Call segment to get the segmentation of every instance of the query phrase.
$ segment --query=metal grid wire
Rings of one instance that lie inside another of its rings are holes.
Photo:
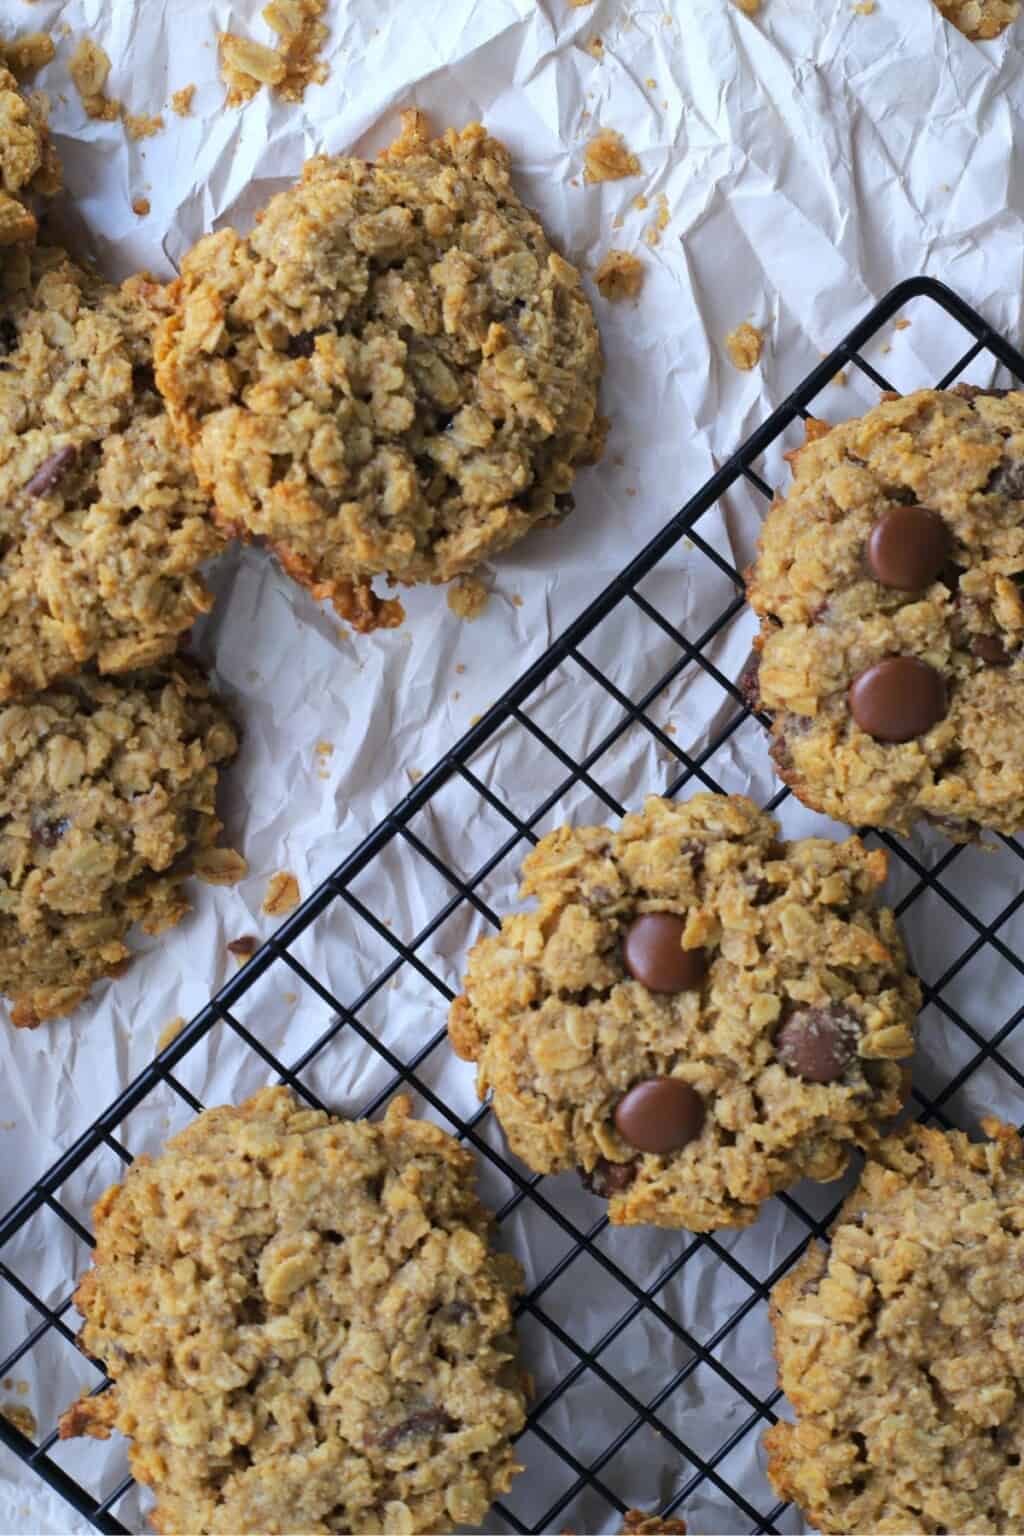
[[[744,596],[730,540],[703,518],[737,492],[762,512],[773,491],[758,465],[775,454],[839,369],[857,369],[882,390],[892,386],[861,353],[911,301],[971,342],[932,383],[947,387],[978,359],[1024,380],[1024,358],[951,291],[928,278],[895,287],[500,701],[477,723],[0,1222],[0,1282],[16,1291],[26,1322],[25,1334],[0,1363],[0,1373],[68,1371],[104,1390],[108,1379],[74,1349],[73,1271],[62,1296],[49,1302],[37,1293],[16,1257],[18,1240],[44,1216],[74,1238],[79,1270],[91,1237],[68,1192],[96,1158],[127,1165],[130,1115],[156,1094],[170,1096],[189,1114],[204,1107],[186,1084],[189,1055],[214,1031],[253,1056],[258,1070],[320,1106],[320,1067],[355,1049],[373,1066],[360,1112],[371,1115],[400,1087],[475,1150],[506,1244],[516,1249],[522,1220],[540,1222],[547,1233],[544,1264],[533,1272],[520,1308],[520,1332],[543,1365],[519,1450],[531,1471],[491,1513],[492,1531],[596,1530],[616,1525],[625,1463],[645,1465],[667,1516],[707,1499],[703,1530],[768,1532],[798,1529],[799,1514],[732,1469],[777,1414],[772,1366],[743,1345],[744,1323],[762,1317],[769,1288],[836,1212],[835,1190],[783,1194],[783,1235],[767,1257],[733,1235],[660,1234],[654,1249],[636,1232],[617,1234],[572,1180],[532,1177],[510,1158],[486,1106],[459,1114],[438,1086],[438,1062],[447,1052],[443,1022],[470,927],[479,932],[500,920],[490,893],[505,893],[524,855],[578,792],[607,820],[625,811],[603,768],[637,731],[667,770],[659,786],[634,773],[626,793],[724,788],[718,766],[729,752],[765,754],[759,730],[723,662],[722,640],[743,622]],[[930,867],[905,843],[882,834],[902,881],[897,913],[933,899],[965,928],[964,950],[925,986],[926,1001],[962,1045],[948,1077],[915,1090],[917,1112],[945,1124],[954,1094],[988,1062],[1024,1090],[1024,1076],[1005,1049],[1024,1007],[988,1036],[963,1015],[954,983],[976,957],[1010,967],[1017,986],[1024,966],[1000,931],[1024,901],[1017,841],[1001,838],[1016,896],[980,916],[956,891],[962,848],[944,845]],[[106,1488],[90,1486],[88,1453],[69,1463],[54,1428],[43,1425],[36,1444],[0,1416],[0,1439],[101,1531],[125,1531],[115,1512],[133,1485],[126,1474]],[[267,1046],[247,1001],[271,975],[312,993],[330,1020],[291,1058]],[[355,997],[343,998],[302,960],[303,936],[327,922],[360,929],[375,958]],[[657,702],[695,670],[716,683],[723,702],[698,751],[678,746]],[[683,633],[672,621],[659,567],[687,539],[687,563],[721,600],[701,633]],[[569,669],[571,689],[597,688],[606,707],[594,739],[575,745],[572,728],[545,727],[539,700]],[[428,918],[399,933],[365,895],[364,875],[383,868],[392,877],[439,893]],[[380,1026],[388,988],[404,976],[433,1004],[423,1042],[408,1060]],[[602,636],[635,638],[641,630],[658,665],[636,698],[593,654]],[[687,1325],[702,1278],[726,1297],[710,1333]],[[628,1358],[637,1350],[665,1359],[657,1393],[641,1390]],[[480,808],[469,834],[445,815],[445,795],[454,786]],[[603,1444],[592,1446],[584,1429],[598,1395],[601,1407]],[[437,963],[438,938],[457,933],[449,968]],[[688,1389],[707,1410],[681,1416],[674,1409]],[[509,750],[518,766],[504,778],[493,766]],[[486,858],[478,862],[484,824],[492,830]],[[537,1489],[558,1485],[560,1495],[537,1503]],[[770,810],[787,798],[775,783]]]

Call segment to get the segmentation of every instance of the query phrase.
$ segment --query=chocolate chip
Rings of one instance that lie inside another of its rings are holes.
[[[947,688],[942,674],[928,664],[914,657],[893,655],[864,670],[849,686],[849,703],[854,719],[862,729],[877,740],[895,743],[906,742],[923,735],[945,716],[948,706]]]
[[[70,827],[70,819],[66,817],[61,817],[56,819],[34,822],[32,828],[32,838],[34,842],[48,849],[52,849],[57,846],[66,834]]]
[[[406,1440],[453,1431],[457,1427],[456,1422],[441,1409],[431,1409],[415,1413],[383,1433],[377,1436],[376,1443],[382,1449],[392,1449]]]
[[[14,351],[18,344],[18,333],[15,324],[8,318],[0,319],[0,354],[7,355]]]
[[[685,925],[684,919],[674,913],[644,913],[633,921],[624,936],[622,947],[623,962],[628,973],[650,990],[659,993],[673,993],[698,988],[706,970],[706,957],[702,949],[682,949],[681,943]]]
[[[600,1198],[608,1199],[613,1193],[619,1193],[628,1188],[635,1178],[637,1169],[636,1159],[623,1163],[613,1162],[603,1157],[599,1157],[593,1169],[588,1171],[582,1168],[578,1170],[581,1181],[585,1187]]]
[[[241,959],[247,959],[253,955],[258,947],[259,941],[254,935],[246,935],[227,943],[227,950],[234,956]]]
[[[786,1020],[776,1035],[775,1046],[777,1058],[792,1072],[807,1081],[819,1084],[832,1083],[840,1077],[855,1054],[860,1030],[856,1018],[844,1008],[834,1007],[811,1007],[797,1010]]]
[[[664,1153],[680,1149],[699,1135],[705,1118],[705,1106],[699,1094],[687,1083],[675,1078],[659,1077],[636,1084],[620,1100],[614,1112],[614,1123],[623,1139],[643,1152]]]
[[[38,497],[48,494],[56,485],[77,458],[77,449],[72,445],[65,445],[46,458],[36,470],[24,487],[24,493],[31,497]]]
[[[761,700],[759,678],[761,659],[761,652],[755,649],[751,653],[738,675],[736,686],[750,710],[756,712],[761,708]]]
[[[875,523],[868,538],[867,555],[872,572],[883,586],[904,590],[919,590],[931,584],[940,574],[950,553],[951,537],[948,528],[939,514],[929,508],[917,505],[891,506]]]
[[[972,635],[970,646],[971,654],[988,665],[999,666],[1005,666],[1010,664],[1010,657],[1006,650],[1002,641],[997,635],[987,634]]]
[[[314,354],[317,335],[323,334],[323,330],[313,330],[300,332],[289,338],[286,349],[288,356],[292,358],[309,358]]]
[[[154,369],[149,365],[143,364],[133,366],[132,373],[133,392],[137,394],[150,393],[156,393],[156,383]]]

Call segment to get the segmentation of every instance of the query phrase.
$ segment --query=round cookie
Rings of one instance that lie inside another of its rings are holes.
[[[131,1435],[131,1470],[158,1498],[150,1523],[161,1533],[448,1533],[455,1525],[478,1524],[518,1469],[510,1443],[525,1421],[524,1396],[516,1365],[511,1302],[523,1279],[519,1262],[488,1247],[490,1217],[474,1195],[474,1157],[435,1125],[411,1118],[407,1098],[393,1100],[382,1123],[347,1122],[298,1104],[285,1088],[267,1088],[240,1106],[209,1110],[173,1139],[155,1161],[142,1159],[96,1205],[94,1266],[81,1281],[75,1300],[86,1321],[80,1342],[115,1378],[112,1391],[83,1399],[62,1418],[61,1435]]]
[[[977,40],[993,39],[1020,16],[1020,0],[934,0],[937,7],[944,17],[968,37]]]
[[[553,523],[571,511],[574,471],[600,456],[605,426],[596,409],[602,362],[597,329],[577,271],[553,251],[537,219],[520,202],[511,183],[508,151],[477,124],[430,142],[420,113],[405,113],[403,136],[373,164],[352,158],[314,158],[296,186],[271,200],[249,237],[228,228],[204,239],[183,260],[176,310],[157,342],[158,382],[224,528],[265,538],[288,571],[359,631],[400,623],[401,603],[376,597],[370,583],[376,575],[404,583],[449,581],[508,546],[536,524]]]
[[[758,701],[772,716],[772,755],[779,773],[804,803],[846,822],[908,831],[918,817],[939,825],[953,840],[967,840],[983,828],[1009,833],[1024,827],[1024,736],[1018,727],[1024,688],[1024,393],[994,394],[965,389],[888,398],[863,417],[830,429],[814,422],[807,444],[794,455],[794,481],[784,500],[774,503],[764,523],[757,562],[748,575],[748,597],[760,617]]]
[[[25,1027],[66,1014],[86,997],[96,979],[121,973],[132,956],[124,940],[133,921],[154,935],[177,923],[189,909],[181,882],[209,860],[212,878],[221,878],[215,842],[220,829],[214,803],[219,767],[236,755],[237,737],[224,707],[210,695],[199,669],[180,661],[161,669],[105,681],[90,673],[0,709],[0,990],[10,998],[12,1023]]]
[[[106,673],[148,666],[174,652],[181,635],[212,603],[198,567],[224,546],[155,388],[152,370],[152,334],[166,302],[165,289],[143,277],[116,288],[74,265],[60,249],[19,249],[5,253],[0,271],[0,633],[0,700],[39,689],[93,661]]]
[[[2,49],[0,45],[0,248],[32,240],[37,232],[37,222],[28,201],[37,194],[51,195],[59,189],[61,178],[60,167],[49,134],[45,105],[39,96],[26,96],[21,90],[15,77],[2,61]]]
[[[537,909],[505,918],[500,934],[482,939],[470,953],[462,995],[452,1004],[448,1031],[457,1054],[478,1061],[478,1093],[490,1092],[511,1149],[533,1169],[544,1173],[577,1167],[593,1191],[608,1198],[610,1220],[703,1230],[749,1224],[763,1201],[805,1176],[826,1180],[841,1174],[855,1145],[872,1145],[880,1122],[903,1103],[919,988],[908,974],[893,914],[870,904],[885,875],[886,857],[857,840],[779,842],[777,823],[745,798],[700,794],[682,805],[652,797],[614,831],[599,827],[563,828],[545,837],[525,861],[521,894],[537,898]],[[638,952],[630,937],[657,914],[661,938]],[[677,991],[679,950],[701,956]]]
[[[820,1532],[885,1536],[940,1532],[1015,1533],[1024,1529],[1024,1239],[1024,1157],[1014,1129],[987,1119],[988,1144],[971,1144],[961,1132],[946,1133],[916,1125],[878,1144],[832,1229],[830,1248],[811,1247],[772,1293],[772,1311],[781,1382],[797,1413],[797,1423],[778,1422],[766,1435],[769,1477],[779,1496],[797,1501]]]

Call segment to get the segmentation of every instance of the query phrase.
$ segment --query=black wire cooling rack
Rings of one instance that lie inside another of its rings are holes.
[[[872,387],[894,388],[863,352],[885,356],[884,327],[911,306],[929,352],[949,364],[901,386],[949,385],[967,372],[1001,367],[1024,381],[1024,358],[946,286],[922,277],[895,287],[524,675],[448,753],[0,1222],[0,1283],[12,1288],[26,1331],[0,1364],[5,1382],[17,1372],[66,1382],[65,1406],[83,1383],[105,1391],[107,1378],[75,1348],[74,1280],[87,1261],[88,1215],[74,1192],[97,1159],[127,1165],[133,1115],[159,1097],[187,1116],[204,1108],[187,1083],[189,1060],[211,1046],[251,1054],[258,1081],[281,1080],[319,1106],[346,1055],[356,1054],[357,1113],[371,1114],[400,1086],[479,1153],[483,1194],[497,1213],[505,1243],[528,1259],[529,1285],[520,1309],[520,1334],[537,1393],[518,1449],[528,1471],[491,1513],[491,1531],[608,1531],[637,1497],[708,1532],[800,1530],[799,1512],[775,1501],[752,1452],[780,1397],[764,1341],[764,1306],[770,1287],[836,1210],[835,1187],[802,1186],[777,1200],[770,1242],[752,1232],[703,1236],[610,1229],[601,1205],[571,1178],[534,1178],[510,1157],[486,1106],[453,1098],[444,1018],[469,941],[498,920],[527,847],[567,814],[616,818],[645,792],[732,788],[737,761],[767,762],[763,738],[735,682],[751,633],[739,572],[743,515],[756,524],[782,472],[781,451],[840,370],[856,370]],[[985,883],[987,901],[964,899],[972,851],[937,842],[929,848],[882,836],[893,857],[897,910],[908,924],[939,909],[964,932],[958,956],[944,950],[923,980],[927,1006],[944,1035],[943,1063],[914,1082],[918,1112],[946,1124],[964,1110],[957,1094],[986,1068],[1001,1072],[1011,1095],[1024,1089],[1011,1040],[1024,1008],[1005,1019],[979,1018],[973,999],[991,1004],[993,969],[1018,993],[1024,968],[1008,935],[1023,898],[1019,843],[1002,837]],[[0,1416],[0,1440],[102,1532],[123,1532],[132,1486],[124,1461],[96,1487],[87,1446],[72,1450],[45,1424],[34,1441]],[[320,1024],[309,1037],[272,1049],[261,1030],[272,984],[282,980],[318,1003]],[[329,937],[357,934],[362,965],[351,997],[307,965],[310,937],[321,930]],[[50,1232],[69,1242],[73,1260],[59,1295],[39,1295],[23,1260]],[[411,1058],[388,1033],[386,1016],[396,986],[423,1012],[424,1032]],[[687,725],[685,750],[663,701],[686,721],[688,684],[698,676],[721,702],[709,721],[705,701]],[[686,580],[696,621],[688,634],[672,622],[673,592]],[[649,663],[642,683],[622,681],[614,662],[626,650]],[[399,920],[379,909],[381,881],[395,892]],[[779,808],[788,794],[771,781],[762,799]],[[602,707],[574,708],[587,690]]]

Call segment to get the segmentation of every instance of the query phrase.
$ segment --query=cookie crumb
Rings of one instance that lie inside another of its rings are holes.
[[[756,367],[762,356],[764,341],[762,333],[748,322],[743,322],[726,337],[726,348],[731,361],[738,370],[749,371]]]
[[[26,1405],[11,1401],[0,1404],[0,1414],[26,1437],[30,1439],[34,1438],[37,1431],[37,1422],[33,1413]]]
[[[751,16],[759,13],[761,0],[735,0],[737,7],[745,14]]]
[[[594,280],[602,296],[610,302],[618,302],[638,296],[642,288],[645,275],[644,263],[635,254],[614,250],[609,250],[595,271]]]
[[[54,58],[56,50],[51,36],[44,31],[23,34],[0,47],[0,56],[20,83],[31,80],[34,75]]]
[[[588,183],[597,183],[622,179],[642,173],[639,160],[628,148],[621,134],[613,129],[607,128],[600,131],[586,146],[584,152],[584,180]]]
[[[171,109],[180,117],[190,116],[196,89],[195,84],[190,84],[171,94]]]
[[[831,384],[838,386],[845,386],[847,379],[847,373],[845,369],[841,369],[832,377]]]
[[[423,777],[423,770],[412,768],[407,770],[408,777],[412,784],[418,783]]]
[[[123,114],[123,119],[128,136],[134,141],[151,137],[162,131],[165,126],[164,117],[160,114],[149,115],[143,114]]]
[[[600,36],[596,36],[585,44],[585,50],[594,58],[599,62],[603,60],[605,51],[603,41]]]
[[[301,101],[309,83],[321,84],[328,78],[327,64],[318,56],[329,30],[320,19],[327,0],[272,0],[260,14],[279,39],[276,49],[230,33],[220,34],[221,73],[227,88],[226,104],[235,108],[249,102],[264,83],[281,99],[291,102]]]
[[[209,884],[227,886],[233,886],[248,874],[248,863],[239,853],[229,848],[214,847],[201,850],[197,855],[194,862],[194,873],[201,880]]]
[[[576,8],[581,9],[590,4],[593,3],[593,0],[569,0],[570,8]]]
[[[334,744],[326,740],[322,740],[316,743],[315,752],[322,758],[328,758],[333,755],[334,749]]]
[[[933,0],[941,14],[966,36],[974,40],[989,40],[996,37],[1020,16],[1020,0]]]
[[[454,669],[457,675],[464,675],[467,670],[465,664],[461,663],[457,663]]]
[[[228,951],[237,961],[242,966],[255,952],[259,945],[259,941],[255,935],[245,935],[229,942],[226,947]]]
[[[460,577],[449,586],[447,601],[450,610],[463,620],[471,621],[477,618],[485,609],[490,594],[483,582],[474,577]]]
[[[860,0],[852,6],[855,14],[864,15],[868,15],[873,14],[876,8],[875,0]]]
[[[140,217],[146,217],[151,211],[151,205],[149,199],[143,196],[140,196],[133,199],[131,206],[134,213]]]
[[[905,318],[900,318],[894,322],[893,328],[897,331],[902,331],[910,327],[911,321]]]
[[[279,871],[270,877],[262,906],[263,913],[272,916],[284,916],[291,912],[300,902],[300,890],[296,877],[288,871]]]
[[[644,211],[649,207],[649,202],[646,196],[640,194],[635,197],[633,201],[633,207],[638,211]]]
[[[157,1042],[157,1054],[164,1050],[181,1032],[185,1027],[188,1021],[184,1016],[176,1016],[166,1023],[160,1032]]]
[[[291,1005],[298,1001],[298,994],[291,992],[286,992],[282,994],[282,999],[286,1004]]]
[[[117,121],[122,114],[121,102],[107,97],[105,88],[111,68],[111,61],[105,51],[90,38],[82,37],[79,42],[69,64],[69,71],[87,116],[94,121]]]

